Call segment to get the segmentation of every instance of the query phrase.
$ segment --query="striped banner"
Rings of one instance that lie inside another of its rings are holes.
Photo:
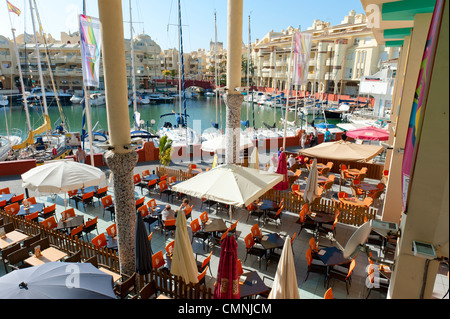
[[[81,46],[82,59],[83,77],[83,82],[85,87],[99,87],[99,77],[100,61],[101,47],[100,24],[99,19],[94,18],[84,15],[80,15],[80,24]]]
[[[307,77],[308,73],[308,66],[310,55],[312,43],[312,34],[308,33],[297,33],[295,38],[294,57],[293,83],[291,84],[297,85],[301,85],[306,84]]]

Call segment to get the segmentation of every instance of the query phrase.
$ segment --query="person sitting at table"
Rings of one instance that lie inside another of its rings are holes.
[[[301,154],[299,152],[299,154],[296,159],[298,163],[300,166],[304,166],[305,164],[305,157]]]
[[[189,207],[189,200],[188,198],[184,198],[178,210],[175,211],[175,217],[176,217],[178,212],[182,211],[186,213],[186,211]]]
[[[290,153],[288,160],[287,159],[288,164],[288,168],[290,168],[294,165],[296,161],[293,155],[291,154]]]
[[[170,219],[175,219],[175,212],[172,210],[170,205],[166,205],[165,209],[162,211],[161,216],[162,220],[164,221]]]

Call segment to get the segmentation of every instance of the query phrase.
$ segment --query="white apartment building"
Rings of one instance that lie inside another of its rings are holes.
[[[298,89],[308,91],[312,93],[323,92],[356,96],[359,91],[359,82],[361,77],[371,75],[377,72],[381,61],[398,58],[398,47],[386,47],[377,44],[372,32],[367,26],[366,16],[362,14],[357,14],[353,9],[340,24],[330,27],[330,23],[315,19],[313,25],[303,32],[312,33],[312,45],[310,58],[308,66],[308,78],[305,86]],[[255,81],[257,86],[275,88],[282,90],[286,89],[288,80],[292,37],[299,29],[289,27],[281,32],[271,31],[260,40],[256,40],[252,47],[252,55],[255,66]]]

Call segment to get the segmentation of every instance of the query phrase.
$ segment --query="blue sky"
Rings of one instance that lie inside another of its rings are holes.
[[[331,25],[339,24],[348,13],[353,9],[358,13],[363,13],[362,3],[358,0],[244,0],[243,17],[243,42],[248,43],[248,16],[251,15],[251,38],[253,43],[256,38],[261,38],[271,30],[278,31],[285,29],[290,25],[294,27],[301,26],[302,31],[312,25],[314,19],[330,21]],[[227,16],[227,0],[181,0],[184,52],[190,52],[200,48],[209,50],[209,42],[214,39],[214,10],[217,14],[218,41],[223,42],[226,48]],[[177,18],[177,0],[131,0],[135,34],[144,31],[148,34],[164,49],[178,47]],[[74,31],[78,29],[76,20],[77,14],[82,12],[82,0],[36,0],[37,5],[44,31],[51,34],[54,38],[59,39],[61,31]],[[10,2],[19,8],[23,13],[18,17],[14,14],[10,14],[17,34],[22,34],[25,27],[28,33],[32,33],[32,26],[29,12],[29,0],[10,0]],[[0,34],[11,39],[11,31],[7,14],[6,0],[0,0]],[[98,17],[98,0],[86,0],[87,15]],[[122,0],[124,21],[129,21],[129,0]],[[124,27],[125,37],[130,37],[129,24],[125,22]]]

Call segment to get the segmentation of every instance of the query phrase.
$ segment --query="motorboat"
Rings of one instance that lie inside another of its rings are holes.
[[[3,161],[7,159],[12,146],[19,144],[22,140],[21,136],[11,135],[9,136],[0,136],[0,161]]]
[[[6,106],[10,103],[9,102],[6,96],[0,95],[0,106]]]
[[[81,104],[83,100],[83,97],[82,96],[78,96],[74,94],[70,99],[70,101],[74,104]]]
[[[161,115],[159,119],[164,119],[163,124],[158,132],[160,138],[165,135],[172,140],[172,146],[175,147],[189,145],[197,144],[201,144],[202,138],[200,134],[191,128],[186,126],[186,122],[183,114],[181,117],[179,113],[174,112]],[[168,116],[174,116],[176,120],[176,124],[165,120]]]
[[[344,113],[348,113],[350,110],[350,105],[346,103],[341,103],[338,108],[332,108],[324,109],[325,115],[328,118],[342,118],[342,116]]]
[[[92,106],[106,105],[106,99],[105,95],[104,95],[100,93],[92,93],[90,96],[90,102]]]
[[[59,101],[63,104],[67,104],[71,102],[72,94],[62,93],[55,94],[55,92],[47,90],[45,90],[45,94],[47,102],[47,105],[56,105],[57,102],[56,97],[57,96]],[[35,103],[41,103],[43,94],[41,89],[40,87],[36,87],[32,89],[30,93],[27,97],[27,102],[28,104]],[[23,98],[24,97],[18,99],[23,103],[24,103]]]

